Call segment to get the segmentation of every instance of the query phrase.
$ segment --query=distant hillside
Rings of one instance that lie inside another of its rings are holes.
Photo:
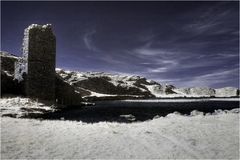
[[[216,89],[205,87],[194,87],[190,88],[180,88],[173,90],[176,92],[181,95],[188,97],[235,97],[239,95],[239,90],[236,88],[231,87],[227,87]]]
[[[86,97],[97,96],[95,97],[112,96],[127,96],[136,97],[151,98],[155,97],[164,96],[175,93],[173,90],[174,86],[161,84],[151,80],[147,80],[146,78],[138,76],[134,76],[122,75],[112,74],[101,72],[83,72],[65,71],[57,68],[56,73],[59,75],[68,83],[75,87],[76,91],[81,93],[82,91],[82,96]]]
[[[176,86],[170,85],[162,84],[152,80],[147,79],[144,77],[132,75],[133,76],[126,75],[103,73],[105,72],[85,72],[67,71],[60,69],[56,69],[57,79],[61,78],[67,84],[71,85],[75,92],[79,94],[83,97],[90,100],[103,99],[105,96],[105,99],[114,99],[137,98],[156,98],[167,97],[171,98],[176,97],[234,97],[239,96],[239,92],[238,88],[228,87],[216,89],[205,87],[179,88],[174,87]],[[14,64],[18,57],[6,52],[0,52],[1,62],[1,93],[6,94],[4,93],[11,94],[11,92],[16,93],[22,93],[23,84],[18,84],[16,80],[14,80]],[[62,91],[64,90],[64,86],[59,85],[59,89]]]
[[[74,87],[76,91],[82,93],[82,97],[102,97],[121,96],[126,95],[124,96],[140,97],[145,98],[178,97],[233,97],[239,95],[239,91],[237,88],[229,87],[222,88],[216,89],[205,87],[180,88],[176,87],[172,85],[161,84],[152,80],[149,80],[144,77],[124,75],[112,74],[101,72],[85,72],[65,71],[61,69],[56,69],[56,73],[64,79],[68,83]]]

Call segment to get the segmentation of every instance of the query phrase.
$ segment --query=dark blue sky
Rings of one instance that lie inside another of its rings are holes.
[[[116,73],[122,73],[139,75],[162,82],[181,87],[201,86],[218,87],[230,86],[239,87],[239,2],[212,2],[206,1],[204,2],[1,2],[1,49],[17,55],[21,55],[21,47],[24,28],[33,23],[43,24],[50,23],[53,25],[54,32],[57,38],[57,67],[70,70],[87,71],[102,71]]]

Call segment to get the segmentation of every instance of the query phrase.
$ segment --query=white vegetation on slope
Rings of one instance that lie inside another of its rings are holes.
[[[216,93],[216,96],[221,97],[225,96],[228,97],[232,96],[236,96],[237,89],[232,87],[227,87],[223,88],[215,89]]]

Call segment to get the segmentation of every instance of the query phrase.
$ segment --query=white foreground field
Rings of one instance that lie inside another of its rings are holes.
[[[221,112],[217,114],[204,116],[199,114],[194,116],[184,116],[176,114],[170,114],[165,117],[161,117],[151,120],[143,122],[131,123],[102,122],[91,124],[73,121],[65,121],[57,120],[53,121],[45,120],[42,121],[33,119],[22,119],[3,117],[1,119],[1,158],[4,159],[14,158],[31,159],[40,158],[38,159],[65,158],[69,159],[78,158],[100,158],[105,159],[110,158],[151,159],[155,158],[164,159],[169,158],[174,159],[176,158],[183,159],[187,158],[192,159],[239,159],[239,113],[225,112]],[[238,110],[233,111],[238,112]]]

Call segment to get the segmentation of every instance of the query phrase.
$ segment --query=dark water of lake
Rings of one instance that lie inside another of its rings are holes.
[[[78,106],[58,111],[58,112],[46,114],[37,118],[50,119],[61,119],[68,120],[81,121],[91,123],[103,121],[120,122],[128,122],[143,121],[151,119],[157,115],[162,116],[166,116],[167,114],[175,112],[175,111],[188,115],[194,110],[201,111],[205,113],[211,113],[218,109],[227,110],[233,109],[235,108],[239,108],[239,99],[229,101],[219,100],[215,100],[208,100],[200,101],[202,100],[193,101],[195,100],[189,101],[170,101],[167,100],[163,101],[144,101],[146,102],[138,101],[106,101],[96,102],[96,105],[92,106],[78,107]]]

